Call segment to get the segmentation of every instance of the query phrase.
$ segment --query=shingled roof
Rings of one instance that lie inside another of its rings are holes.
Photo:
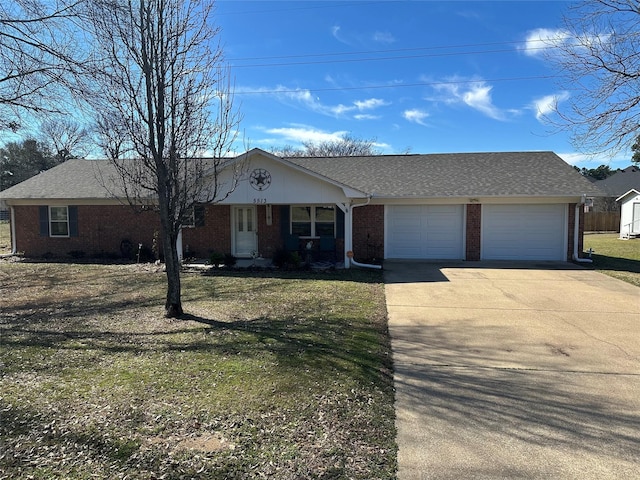
[[[603,196],[602,192],[582,176],[553,152],[536,152],[464,153],[408,155],[392,155],[357,157],[289,158],[291,162],[354,188],[382,198],[420,198],[439,197],[548,196]]]
[[[582,176],[553,152],[501,152],[497,153],[469,153],[367,156],[363,157],[287,158],[288,162],[333,181],[380,198],[430,198],[463,197],[552,197],[603,196],[603,192]],[[109,161],[74,159],[37,175],[0,193],[0,198],[11,199],[105,199],[123,195],[115,180],[115,170]]]
[[[622,195],[632,189],[640,190],[640,167],[636,166],[629,166],[623,170],[617,171],[612,175],[604,179],[593,182],[596,186],[605,192],[610,196],[617,197]]]
[[[123,196],[122,188],[114,181],[116,172],[111,162],[104,160],[71,159],[51,169],[42,172],[0,193],[0,198],[25,199],[105,199]]]

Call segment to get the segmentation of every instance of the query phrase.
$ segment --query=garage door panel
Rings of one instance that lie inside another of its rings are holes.
[[[462,259],[463,217],[462,205],[445,205],[441,206],[423,205],[413,205],[411,206],[392,206],[388,208],[387,223],[387,258],[442,259]]]
[[[566,207],[562,204],[551,204],[547,205],[484,205],[482,213],[482,259],[527,260],[565,260],[565,227]]]

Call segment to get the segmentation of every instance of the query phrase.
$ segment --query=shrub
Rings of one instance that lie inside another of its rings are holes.
[[[214,268],[218,268],[219,265],[224,264],[225,258],[226,257],[222,254],[214,251],[210,254],[209,262]]]
[[[224,255],[224,265],[227,267],[231,267],[235,266],[237,262],[237,258],[231,254],[229,253],[228,253]]]
[[[276,267],[285,269],[288,268],[299,268],[302,261],[300,256],[298,252],[291,252],[284,250],[278,250],[273,254],[272,262]]]

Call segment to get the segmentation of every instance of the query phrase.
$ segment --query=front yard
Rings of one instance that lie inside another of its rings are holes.
[[[350,271],[316,275],[230,274],[215,276],[183,275],[184,309],[192,315],[186,320],[167,320],[162,317],[165,276],[153,265],[100,265],[0,262],[1,327],[0,360],[0,479],[54,478],[85,479],[91,478],[316,479],[395,479],[396,459],[392,366],[381,273],[369,271]]]
[[[619,239],[619,234],[585,234],[584,239],[584,251],[592,250],[593,268],[605,274],[640,287],[640,239],[623,240]]]

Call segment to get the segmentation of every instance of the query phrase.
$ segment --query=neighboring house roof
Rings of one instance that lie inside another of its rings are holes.
[[[632,189],[640,190],[640,167],[636,166],[630,166],[622,170],[617,171],[612,175],[602,180],[598,180],[594,182],[596,186],[608,194],[607,196],[617,197]]]
[[[636,195],[640,195],[640,189],[636,190],[637,189],[631,189],[616,199],[616,201],[622,201],[628,198],[629,197],[635,197]]]
[[[392,155],[357,157],[293,158],[288,160],[378,197],[399,198],[416,197],[513,196],[600,196],[604,194],[554,153],[542,152],[459,153],[444,154]]]
[[[416,198],[526,196],[549,197],[604,196],[603,192],[582,176],[553,152],[502,152],[498,153],[469,153],[371,156],[360,157],[292,158],[280,159],[284,163],[292,164],[328,180],[380,198]],[[117,182],[114,168],[109,161],[74,159],[57,166],[0,193],[0,198],[27,199],[104,199],[123,196]],[[271,158],[279,158],[256,149],[250,153],[263,153]]]

